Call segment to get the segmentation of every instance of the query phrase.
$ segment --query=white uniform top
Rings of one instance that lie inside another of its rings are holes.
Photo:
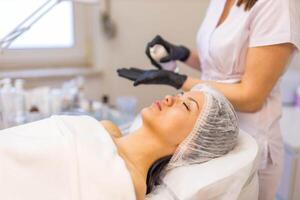
[[[202,70],[202,79],[221,82],[234,83],[240,81],[245,71],[247,51],[249,47],[253,47],[271,45],[283,43],[292,43],[299,51],[300,47],[300,0],[259,0],[250,11],[245,11],[243,6],[239,7],[237,5],[233,6],[226,20],[217,28],[217,25],[225,6],[226,0],[211,0],[211,2],[202,25],[198,33],[197,39],[197,43]],[[279,125],[279,121],[281,114],[281,101],[278,83],[267,99],[262,109],[255,113],[238,113],[240,123],[240,127],[256,138],[260,145],[263,151],[261,167],[263,168],[267,165],[268,152],[273,162],[277,162],[281,152],[282,143]]]

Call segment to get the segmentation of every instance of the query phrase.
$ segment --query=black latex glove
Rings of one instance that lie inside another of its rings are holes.
[[[163,70],[143,70],[135,68],[131,68],[127,69],[123,68],[117,70],[119,76],[134,81],[134,86],[137,86],[141,84],[158,84],[167,85],[177,88],[175,89],[180,89],[185,81],[186,81],[187,77],[186,75],[181,75],[177,73],[171,71]]]
[[[163,45],[165,49],[166,49],[169,54],[169,55],[165,57],[160,60],[161,63],[165,63],[167,62],[179,60],[183,62],[185,62],[188,58],[190,55],[190,51],[189,49],[185,47],[180,45],[180,46],[175,45],[165,40],[159,35],[157,35],[152,41],[147,44],[146,50],[146,54],[150,60],[152,64],[158,68],[158,69],[162,69],[161,65],[158,63],[151,57],[150,52],[150,48],[157,44]]]
[[[119,76],[133,81],[136,81],[138,77],[142,75],[145,71],[146,70],[142,70],[137,68],[128,68],[130,69],[124,68],[120,68],[122,69],[118,69],[117,72]]]

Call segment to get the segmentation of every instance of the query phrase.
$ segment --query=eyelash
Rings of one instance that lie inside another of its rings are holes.
[[[184,101],[183,104],[186,108],[189,112],[190,110],[186,103]]]

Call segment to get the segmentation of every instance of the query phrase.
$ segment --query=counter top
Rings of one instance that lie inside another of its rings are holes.
[[[294,107],[283,107],[283,113],[282,118],[280,123],[284,141],[285,145],[286,145],[298,152],[300,152],[300,108]]]

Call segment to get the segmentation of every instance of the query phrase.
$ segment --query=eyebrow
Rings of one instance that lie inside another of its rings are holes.
[[[189,100],[194,102],[194,104],[195,102],[199,111],[200,109],[200,107],[197,101],[191,97],[187,97]],[[181,95],[185,94],[183,93],[185,92],[180,92]]]
[[[187,98],[195,103],[196,103],[198,110],[200,110],[200,109],[199,105],[197,101],[191,97],[187,97]]]

